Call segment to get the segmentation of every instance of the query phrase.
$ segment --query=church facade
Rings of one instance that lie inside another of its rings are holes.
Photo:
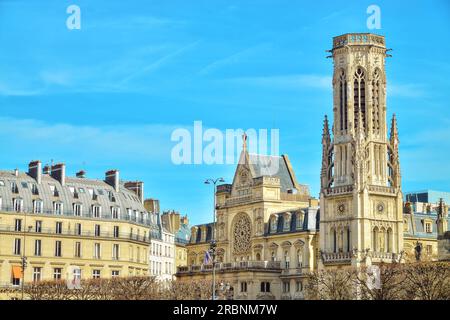
[[[302,299],[305,275],[308,271],[352,266],[356,267],[384,262],[405,262],[404,239],[406,231],[401,183],[399,155],[399,141],[395,114],[390,122],[389,133],[387,120],[385,59],[388,55],[384,36],[365,33],[353,33],[334,37],[330,57],[334,62],[333,87],[333,120],[331,128],[325,115],[322,138],[322,159],[320,201],[311,197],[307,186],[298,183],[287,156],[266,156],[247,153],[245,138],[243,148],[232,184],[218,185],[216,193],[216,223],[191,227],[191,242],[187,245],[188,265],[177,269],[178,279],[211,279],[212,264],[205,257],[213,238],[216,244],[216,281],[230,284],[233,293],[225,293],[235,299]],[[264,167],[276,161],[279,169],[276,174],[265,174]],[[408,243],[421,240],[420,236],[408,233]],[[409,246],[409,257],[414,256],[414,248]],[[448,220],[447,209],[445,215],[441,217],[442,222]]]

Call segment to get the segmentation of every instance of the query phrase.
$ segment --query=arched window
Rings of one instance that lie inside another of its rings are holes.
[[[387,252],[393,252],[393,244],[392,229],[390,228],[388,228],[387,233]]]
[[[340,130],[347,130],[347,83],[344,70],[341,70],[341,72],[339,78],[339,112],[340,126]]]
[[[302,268],[303,257],[302,253],[302,249],[298,249],[297,252],[297,266],[298,268]]]
[[[382,252],[386,252],[386,231],[384,227],[383,226],[380,230],[379,239],[379,251]]]
[[[348,226],[346,229],[346,241],[347,239],[346,244],[347,248],[346,248],[347,250],[345,251],[350,252],[351,250],[351,238],[350,229]]]
[[[286,250],[285,249],[284,256],[285,268],[288,269],[289,269],[290,260],[289,257],[289,252]]]
[[[378,251],[378,236],[379,232],[378,231],[378,227],[376,227],[373,229],[372,242],[373,251],[376,252]]]
[[[261,254],[260,253],[256,253],[256,261],[260,261],[261,259]]]
[[[272,251],[271,254],[271,261],[276,261],[275,251]]]
[[[355,73],[354,78],[354,118],[355,128],[359,127],[358,126],[359,112],[361,112],[361,115],[363,124],[363,128],[366,128],[366,117],[365,113],[366,109],[365,102],[365,79],[364,70],[360,67],[358,67]]]
[[[336,229],[332,228],[332,229],[331,233],[332,231],[333,241],[333,252],[335,252],[336,254],[337,250],[337,238]]]
[[[372,124],[373,132],[375,133],[379,133],[380,127],[380,105],[381,103],[380,94],[381,78],[379,69],[376,69],[373,74],[372,85]]]

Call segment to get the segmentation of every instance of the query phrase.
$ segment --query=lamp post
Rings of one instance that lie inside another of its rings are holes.
[[[214,205],[213,214],[213,219],[212,238],[209,251],[212,259],[212,300],[215,300],[215,266],[216,260],[215,262],[216,250],[215,232],[216,214],[216,185],[218,182],[222,182],[226,181],[222,178],[219,178],[215,179],[206,179],[204,183],[207,184],[213,184],[214,187],[213,192]]]

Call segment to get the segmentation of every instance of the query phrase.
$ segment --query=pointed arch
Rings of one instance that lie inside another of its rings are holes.
[[[378,247],[378,239],[379,231],[378,227],[374,227],[372,233],[372,248],[374,252],[377,252],[379,248]]]
[[[381,90],[383,83],[382,78],[383,80],[383,74],[379,68],[375,68],[374,73],[373,71],[371,85],[372,90],[371,94],[372,98],[372,128],[373,132],[379,134],[381,126],[380,121],[382,116],[381,114],[382,108],[381,110],[382,100],[382,90]]]
[[[358,125],[359,118],[359,114],[361,111],[361,116],[362,120],[363,128],[366,128],[366,105],[365,101],[366,89],[366,83],[365,72],[364,67],[358,66],[354,74],[353,78],[354,100],[354,118],[355,128],[357,128],[359,124]]]
[[[341,131],[346,130],[347,130],[347,85],[346,74],[344,69],[341,69],[339,73],[339,127]]]

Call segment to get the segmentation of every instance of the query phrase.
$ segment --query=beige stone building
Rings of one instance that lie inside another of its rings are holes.
[[[218,265],[216,267],[218,281],[229,283],[233,290],[235,299],[249,299],[302,298],[304,272],[315,268],[317,248],[318,201],[310,196],[307,186],[299,184],[287,156],[264,156],[249,154],[245,144],[232,183],[218,186],[216,195],[217,203],[217,228],[216,232]],[[177,275],[180,279],[191,278],[206,278],[211,276],[212,264],[205,263],[205,253],[210,247],[213,229],[212,223],[191,227],[191,242],[187,245],[188,255],[188,267],[179,267]],[[272,161],[277,161],[279,170],[277,174],[272,176],[262,175],[264,168]]]
[[[321,195],[320,240],[321,262],[318,268],[340,265],[352,265],[357,266],[374,262],[400,261],[403,248],[403,218],[402,197],[398,148],[399,143],[395,115],[392,119],[389,139],[387,128],[386,86],[385,59],[387,55],[384,37],[372,34],[346,34],[334,38],[331,52],[334,64],[333,85],[333,117],[332,136],[329,131],[327,118],[325,118],[322,142],[323,147],[321,181]]]
[[[179,268],[177,275],[182,279],[211,278],[212,262],[204,257],[209,248],[214,228],[217,242],[217,280],[230,284],[233,289],[229,296],[235,299],[303,299],[304,272],[326,268],[357,267],[384,262],[389,263],[406,261],[421,251],[419,258],[437,259],[438,232],[431,229],[439,229],[441,256],[445,256],[448,244],[445,235],[448,228],[448,214],[442,203],[434,206],[436,214],[407,211],[402,195],[399,154],[399,140],[395,115],[391,119],[389,133],[387,123],[385,58],[389,56],[383,36],[365,33],[352,33],[334,37],[330,56],[333,60],[333,120],[331,130],[326,116],[323,128],[320,204],[310,196],[307,187],[298,183],[287,156],[275,157],[248,154],[245,144],[231,185],[218,185],[216,194],[217,208],[215,229],[213,223],[191,227],[191,240],[188,246],[188,266]],[[270,163],[279,163],[277,174],[264,174],[264,167]]]
[[[67,177],[65,165],[61,164],[42,168],[40,161],[34,161],[29,164],[28,172],[10,171],[0,171],[0,287],[18,288],[22,282],[59,279],[86,279],[149,274],[149,244],[151,238],[159,237],[160,231],[155,213],[145,211],[143,204],[143,184],[139,182],[124,182],[119,180],[119,170],[111,170],[107,172],[104,180],[87,179],[82,171],[75,177]],[[22,267],[25,260],[24,276],[22,280]]]

